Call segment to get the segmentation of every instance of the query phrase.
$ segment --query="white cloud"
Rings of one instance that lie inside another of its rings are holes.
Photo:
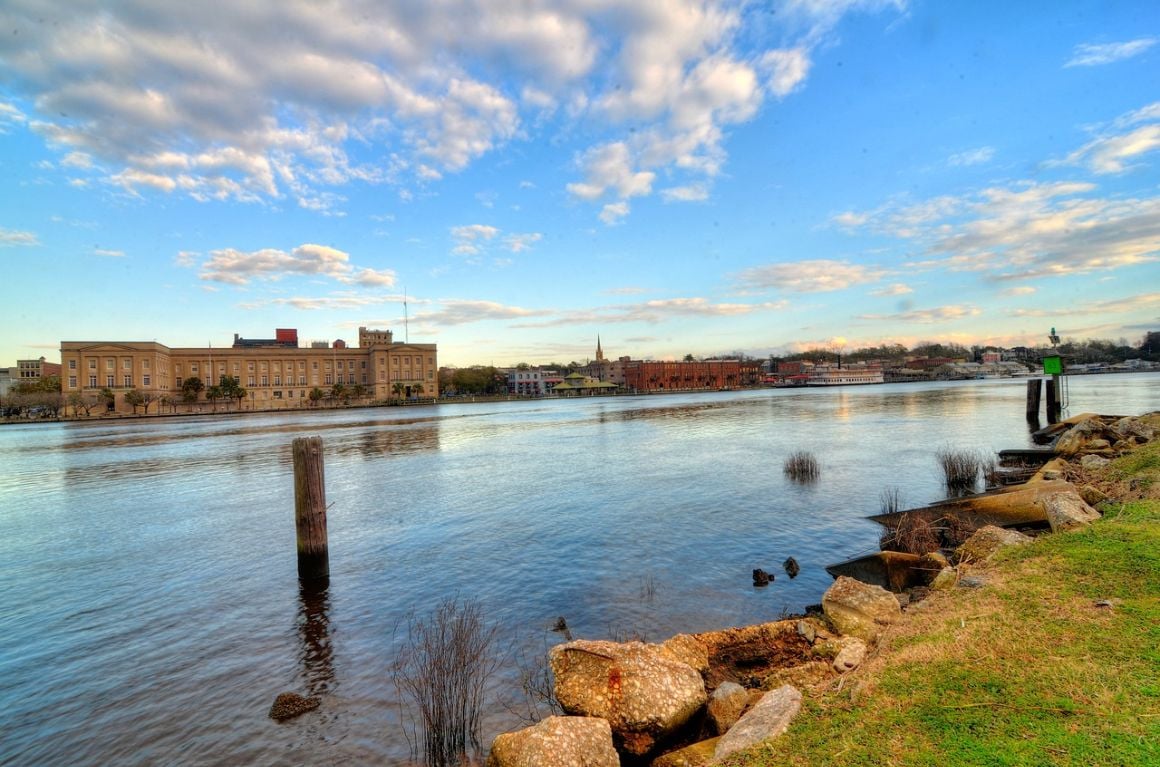
[[[244,286],[255,280],[277,281],[289,276],[317,276],[332,279],[340,283],[372,287],[391,287],[397,282],[395,271],[353,266],[346,252],[327,246],[307,243],[287,252],[279,249],[267,248],[248,252],[230,248],[212,251],[208,259],[200,264],[199,277],[202,281]],[[175,264],[184,267],[198,266],[199,253],[181,250],[175,258]]]
[[[928,324],[951,321],[980,315],[982,311],[977,307],[966,305],[947,305],[928,309],[916,309],[888,315],[874,314],[868,314],[858,315],[858,319],[880,321],[878,320],[910,322],[922,324]]]
[[[995,151],[994,147],[986,146],[962,152],[951,155],[947,161],[948,165],[955,167],[962,167],[983,164],[989,162],[993,158]]]
[[[811,65],[807,49],[799,48],[768,51],[762,58],[761,65],[766,72],[769,80],[768,87],[775,96],[782,98],[796,90],[803,85]]]
[[[1130,168],[1128,162],[1144,154],[1160,149],[1160,123],[1139,127],[1125,134],[1097,138],[1067,157],[1067,161],[1076,164],[1084,162],[1097,174],[1112,174],[1124,172]]]
[[[687,186],[673,187],[662,190],[662,198],[667,202],[690,202],[703,201],[707,199],[709,195],[708,187],[703,184],[693,184]]]
[[[913,293],[913,289],[904,283],[895,283],[891,285],[877,290],[871,291],[872,296],[887,297],[903,295]]]
[[[656,0],[634,3],[577,0],[411,3],[367,3],[360,0],[256,0],[225,6],[201,3],[167,4],[164,11],[140,5],[81,4],[62,17],[51,0],[23,0],[0,44],[19,102],[37,105],[29,117],[11,104],[0,104],[0,128],[25,123],[64,154],[105,181],[137,193],[187,195],[197,200],[263,202],[288,198],[304,209],[335,216],[341,198],[328,191],[353,182],[394,185],[402,200],[412,199],[415,185],[434,184],[509,142],[549,125],[590,137],[587,151],[579,151],[581,175],[568,188],[574,196],[604,205],[652,194],[655,177],[670,177],[666,199],[688,199],[704,193],[727,159],[724,144],[728,128],[752,119],[768,97],[781,98],[805,84],[813,51],[846,13],[904,9],[902,0],[844,0],[824,3],[790,0],[775,25],[758,33],[743,22],[747,4],[738,0]]]
[[[35,246],[41,245],[35,233],[27,231],[10,230],[0,227],[0,247],[21,246]]]
[[[628,215],[631,206],[626,202],[620,202],[616,203],[608,203],[603,207],[599,216],[600,220],[608,226],[612,226],[622,221],[624,217]]]
[[[517,253],[530,250],[534,244],[542,239],[542,233],[524,233],[507,235],[504,239],[504,244],[507,249],[513,253]]]
[[[444,300],[439,302],[442,308],[434,311],[427,311],[416,314],[414,320],[438,326],[453,326],[485,321],[517,319],[542,315],[546,312],[505,305],[496,302],[471,300]]]
[[[1065,63],[1064,67],[1089,66],[1097,66],[1109,64],[1140,55],[1156,44],[1157,39],[1149,37],[1129,41],[1100,44],[1092,44],[1088,43],[1076,45],[1073,51],[1072,58]]]
[[[876,282],[887,274],[885,270],[867,265],[826,259],[817,259],[764,265],[743,270],[736,277],[736,282],[744,292],[763,291],[773,289],[792,292],[809,293],[841,290],[855,285]]]
[[[95,255],[105,257],[120,258],[126,256],[125,251],[108,249],[97,248],[93,251]]]
[[[27,123],[27,117],[23,112],[11,104],[0,102],[0,135],[7,133],[7,128],[14,125],[21,125]]]
[[[864,215],[863,227],[919,243],[928,258],[911,263],[911,267],[978,272],[994,280],[1005,281],[1106,271],[1160,260],[1160,198],[1100,198],[1091,182],[1063,182],[1047,183],[1023,182],[1004,187],[993,187],[962,197],[942,197],[908,206],[888,206]]]

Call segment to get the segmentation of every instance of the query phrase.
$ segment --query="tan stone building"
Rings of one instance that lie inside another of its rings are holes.
[[[61,342],[62,390],[66,398],[70,393],[93,394],[107,388],[114,393],[114,410],[129,413],[134,409],[124,401],[124,393],[134,389],[161,397],[180,398],[184,381],[197,376],[208,388],[225,376],[235,377],[248,392],[242,409],[294,408],[307,406],[311,389],[318,388],[327,393],[339,382],[349,390],[356,386],[364,387],[369,400],[417,396],[438,397],[436,344],[394,343],[391,331],[359,329],[359,347],[349,347],[338,341],[327,346],[304,348],[286,343],[288,331],[278,330],[279,339],[265,343],[236,337],[234,346],[222,348],[172,348],[156,342],[106,341],[65,341]]]

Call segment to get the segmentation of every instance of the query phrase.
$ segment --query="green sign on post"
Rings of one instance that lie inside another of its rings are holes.
[[[1063,374],[1063,364],[1061,356],[1049,356],[1043,358],[1043,363],[1044,373],[1050,375],[1059,375]]]

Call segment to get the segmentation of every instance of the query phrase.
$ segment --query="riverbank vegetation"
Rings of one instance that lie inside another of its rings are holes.
[[[860,669],[807,694],[804,712],[783,737],[725,760],[727,767],[782,767],[786,765],[1117,765],[1160,764],[1160,583],[1160,444],[1153,443],[1121,457],[1087,479],[1112,496],[1102,507],[1105,517],[1082,531],[1040,537],[1031,545],[1007,548],[990,563],[971,572],[982,586],[933,593],[884,633],[871,657]]]

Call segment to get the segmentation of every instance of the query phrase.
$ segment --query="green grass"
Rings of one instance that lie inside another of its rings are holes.
[[[987,586],[977,590],[958,589],[933,596],[929,608],[911,613],[884,636],[877,654],[865,666],[824,690],[807,695],[806,706],[785,736],[724,761],[730,767],[782,767],[786,765],[906,765],[940,767],[951,765],[1160,765],[1160,500],[1143,500],[1107,506],[1104,519],[1083,531],[1043,537],[1031,545],[1007,550],[986,568]],[[1108,466],[1108,475],[1117,479],[1160,476],[1160,446],[1151,446]]]

